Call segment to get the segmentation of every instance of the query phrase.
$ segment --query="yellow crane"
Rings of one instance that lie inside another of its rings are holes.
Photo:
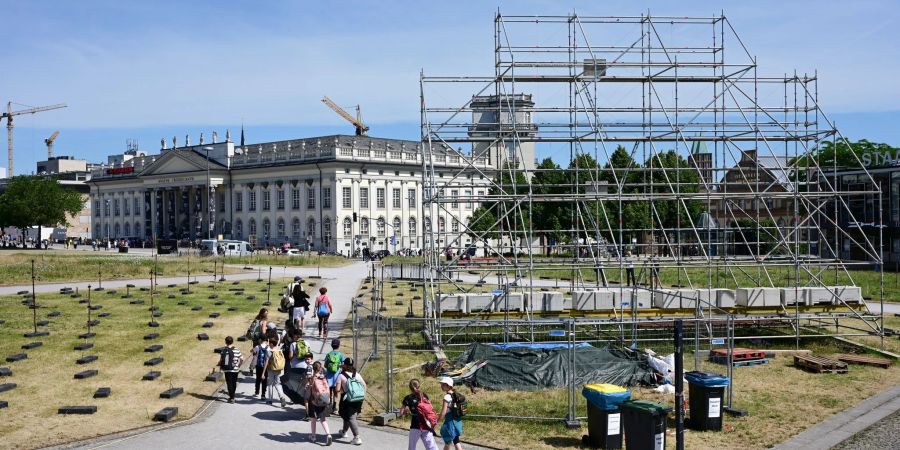
[[[370,128],[361,121],[360,109],[358,104],[356,108],[356,117],[354,117],[335,103],[325,95],[321,101],[343,118],[355,126],[357,136],[365,136]]]
[[[59,131],[55,131],[50,137],[44,140],[45,143],[47,147],[47,149],[48,161],[53,155],[53,150],[52,152],[53,144],[53,143],[59,134]]]
[[[68,106],[65,104],[58,104],[39,107],[33,107],[26,109],[15,111],[11,110],[13,104],[10,100],[7,105],[7,111],[0,114],[0,120],[5,118],[7,121],[8,167],[8,176],[11,177],[14,175],[14,157],[13,134],[13,129],[14,125],[13,121],[13,117],[18,115],[31,114],[46,111],[64,108]]]

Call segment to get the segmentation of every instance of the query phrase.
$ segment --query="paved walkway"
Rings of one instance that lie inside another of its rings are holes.
[[[832,416],[822,422],[774,448],[776,450],[823,449],[829,449],[852,437],[856,434],[896,412],[900,410],[900,385],[896,385],[886,391],[869,398],[855,406]],[[880,443],[886,446],[881,448],[896,448],[897,441]]]
[[[252,377],[243,376],[239,383],[236,404],[227,404],[220,400],[209,404],[209,409],[191,421],[152,428],[136,434],[108,437],[81,443],[69,448],[90,449],[158,449],[183,448],[219,450],[229,448],[249,449],[270,448],[317,448],[324,445],[322,430],[318,431],[319,443],[312,443],[309,439],[310,423],[301,421],[305,414],[303,407],[288,404],[287,408],[267,404],[252,397],[254,386]],[[322,280],[321,284],[329,288],[329,295],[334,302],[333,325],[327,340],[306,339],[318,360],[330,350],[330,339],[342,335],[341,323],[350,311],[350,302],[360,282],[366,275],[366,264],[357,262],[345,267],[321,269]],[[407,436],[404,431],[390,428],[375,428],[366,426],[361,429],[362,447],[350,446],[350,436],[334,442],[333,446],[340,448],[360,448],[381,450],[406,448]],[[336,435],[342,425],[339,416],[328,419],[331,433]],[[299,273],[303,276],[315,275],[316,268],[293,269],[288,275]],[[316,336],[315,321],[307,321],[305,335]]]

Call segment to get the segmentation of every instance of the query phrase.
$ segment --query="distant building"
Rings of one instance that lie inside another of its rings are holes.
[[[797,221],[794,209],[794,198],[781,194],[793,192],[794,186],[790,181],[790,161],[787,157],[765,155],[759,156],[755,150],[746,150],[741,153],[741,158],[733,167],[726,170],[723,178],[715,187],[717,193],[723,196],[724,200],[712,201],[710,214],[719,227],[734,228],[737,221],[745,219],[755,221],[757,217],[757,206],[760,213],[760,220],[771,219],[780,228],[795,226]],[[765,202],[757,205],[757,196],[763,197]]]
[[[694,141],[692,145],[688,160],[689,166],[694,169],[699,176],[701,189],[702,190],[712,189],[714,183],[712,167],[713,166],[712,155],[708,150],[706,142],[700,141]]]
[[[532,121],[532,111],[535,104],[530,94],[517,94],[513,95],[474,96],[469,104],[473,115],[472,121],[473,125],[468,132],[469,137],[483,140],[473,143],[472,154],[477,157],[487,157],[493,167],[503,168],[511,164],[515,167],[528,170],[530,175],[536,167],[534,142],[524,142],[519,139],[533,137],[537,130]]]
[[[0,179],[4,179],[8,177],[8,172],[7,168],[4,167],[0,167]]]

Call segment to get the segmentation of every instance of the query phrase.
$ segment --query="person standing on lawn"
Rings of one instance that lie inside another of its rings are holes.
[[[438,422],[437,415],[432,407],[427,395],[422,391],[419,379],[412,379],[409,383],[410,394],[405,397],[402,401],[402,407],[400,411],[401,416],[409,413],[411,417],[408,440],[408,450],[416,450],[419,441],[422,441],[426,450],[439,450],[434,439],[434,429]],[[420,409],[423,409],[426,413],[423,418],[420,414]]]
[[[220,358],[218,365],[225,375],[227,389],[229,397],[228,403],[234,403],[237,380],[240,368],[244,361],[240,350],[233,345],[233,338],[228,335],[225,339],[226,347],[221,351]]]
[[[439,423],[443,418],[444,422],[439,432],[445,444],[443,450],[462,450],[463,448],[460,442],[460,438],[462,434],[462,419],[456,414],[457,402],[455,392],[453,388],[454,382],[452,378],[443,376],[440,380],[441,388],[444,393],[442,408],[437,420]]]
[[[344,437],[349,429],[353,433],[352,445],[361,445],[362,443],[359,433],[359,429],[357,418],[362,408],[366,385],[362,375],[356,371],[353,360],[348,357],[343,360],[342,367],[337,383],[337,392],[341,399],[340,408],[340,415],[343,421],[342,428],[338,437],[339,439]]]
[[[315,312],[318,319],[318,327],[319,337],[322,339],[326,339],[328,330],[328,320],[333,311],[332,305],[327,295],[327,288],[322,286],[319,290],[320,294],[316,299],[315,304]]]

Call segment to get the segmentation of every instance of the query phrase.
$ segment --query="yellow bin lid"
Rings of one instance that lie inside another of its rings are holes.
[[[625,392],[628,390],[625,388],[617,385],[602,383],[598,383],[592,384],[585,385],[585,389],[596,391],[602,393],[616,393]]]

